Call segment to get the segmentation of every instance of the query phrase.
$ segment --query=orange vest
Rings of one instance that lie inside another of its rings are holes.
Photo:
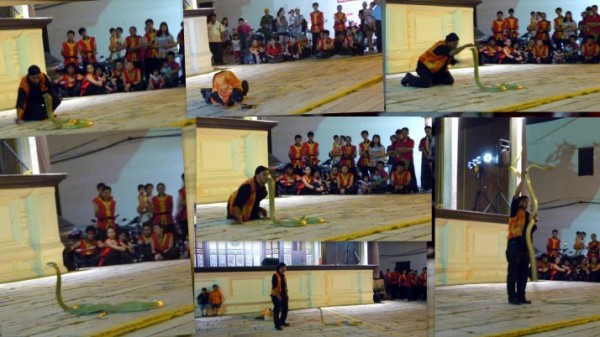
[[[286,294],[283,293],[282,284],[282,279],[285,280],[285,275],[283,275],[283,279],[279,272],[275,272],[274,275],[277,279],[277,284],[275,288],[272,288],[271,292],[271,296],[281,296]]]
[[[522,237],[524,234],[526,214],[524,209],[518,209],[516,216],[509,218],[509,223],[508,234],[507,239]]]
[[[582,55],[585,57],[593,57],[598,56],[600,49],[599,45],[597,43],[593,43],[590,47],[587,43],[584,43],[582,47]]]
[[[99,197],[97,197],[92,201],[98,207],[98,211],[95,215],[97,219],[96,223],[98,228],[102,230],[106,230],[115,227],[115,214],[116,202],[112,197],[109,201],[105,201]]]
[[[65,75],[62,75],[62,81],[66,84],[64,84],[67,89],[70,89],[75,87],[77,83],[78,80],[77,77],[79,75],[75,74],[74,73],[74,77],[71,77],[67,74],[63,74]]]
[[[547,255],[554,258],[558,256],[558,249],[560,249],[560,245],[561,241],[560,239],[556,239],[550,238],[548,239],[547,248]]]
[[[367,143],[363,142],[359,144],[360,151],[362,154],[363,150],[366,154],[360,156],[358,163],[359,166],[368,166],[370,165],[370,161],[369,152],[370,141],[365,142]]]
[[[242,82],[233,72],[229,71],[222,71],[214,75],[213,80],[212,88],[212,92],[217,92],[219,96],[226,105],[230,100],[233,89],[242,89]],[[213,104],[217,104],[217,102],[211,99]]]
[[[146,58],[159,58],[159,48],[152,45],[155,43],[157,32],[156,30],[151,31],[153,32],[148,32],[145,34],[145,38],[147,42]]]
[[[100,254],[101,258],[99,265],[99,266],[103,266],[104,262],[104,258],[114,249],[110,247],[106,245],[105,245]],[[110,240],[115,245],[119,246],[123,246],[123,243],[117,240],[113,240],[107,239],[105,240],[105,244]]]
[[[86,40],[82,39],[78,42],[82,53],[82,59],[84,62],[93,63],[97,63],[97,59],[95,53],[94,53],[96,49],[96,42],[94,37],[90,37]]]
[[[405,170],[400,174],[399,175],[397,171],[392,172],[392,177],[391,175],[392,181],[392,185],[395,186],[401,186],[409,184],[411,180],[411,175],[409,171]]]
[[[315,13],[314,11],[310,13],[311,23],[311,32],[314,33],[320,33],[324,30],[324,26],[323,13],[319,11],[319,12]]]
[[[218,289],[216,290],[214,290],[209,293],[209,302],[212,304],[222,304],[222,294],[220,290]]]
[[[588,245],[588,259],[590,259],[594,256],[598,257],[600,250],[600,242],[598,241],[590,241]]]
[[[126,53],[125,57],[127,61],[132,62],[137,62],[142,60],[142,52],[140,48],[139,50],[135,51],[131,51],[127,50]],[[125,42],[128,48],[139,47],[141,46],[141,36],[133,36],[135,37],[128,36],[125,40]]]
[[[345,178],[343,173],[340,173],[337,175],[338,179],[338,185],[340,189],[343,188],[349,188],[353,186],[354,184],[354,175],[351,173],[349,171]]]
[[[504,21],[502,20],[494,20],[492,24],[492,29],[493,35],[496,40],[502,40],[504,37]]]
[[[279,181],[281,184],[288,187],[294,185],[297,181],[297,176],[296,174],[292,174],[292,176],[288,176],[285,172],[280,178]]]
[[[172,215],[173,211],[173,201],[172,196],[166,195],[163,197],[156,196],[152,198],[153,212],[154,216],[153,217],[152,223],[155,224],[171,225],[175,222]]]
[[[306,142],[302,144],[303,151],[302,149],[303,157],[307,157],[306,158],[305,162],[309,165],[318,165],[319,161],[318,157],[319,149],[318,150],[319,145],[316,141],[312,143]]]
[[[345,31],[345,25],[346,17],[345,13],[341,12],[343,13],[335,13],[334,16],[335,21],[334,26],[334,31],[339,32]],[[338,21],[342,20],[343,22],[341,23]]]
[[[132,73],[131,74],[128,70],[124,70],[123,72],[124,84],[133,84],[141,80],[141,72],[139,68],[134,68]]]
[[[187,221],[187,210],[186,197],[186,193],[185,188],[182,188],[178,191],[179,195],[179,200],[183,200],[184,206],[178,211],[177,216],[177,220],[180,221]]]
[[[428,50],[419,57],[419,61],[424,65],[433,73],[439,72],[447,63],[449,61],[449,57],[444,55],[438,55],[434,53],[435,49],[440,46],[446,45],[446,41],[440,41],[436,43]]]
[[[548,32],[550,31],[551,25],[550,21],[546,20],[543,20],[538,22],[538,27],[537,39],[545,41],[549,39],[549,35]]]
[[[507,37],[517,38],[519,34],[518,30],[519,28],[518,18],[514,17],[515,18],[508,17],[504,19],[504,27],[508,32]]]
[[[69,65],[67,64],[72,63],[76,66],[80,65],[79,64],[78,53],[79,52],[78,48],[78,44],[77,42],[73,42],[71,43],[67,41],[65,41],[62,45],[62,52],[64,59],[64,65]]]
[[[353,158],[352,157],[356,152],[356,147],[352,145],[348,146],[349,145],[344,145],[341,150],[342,152],[342,156],[346,156],[348,158],[342,158],[341,161],[341,165],[346,165],[350,168],[354,168],[355,167],[355,163]]]
[[[241,211],[242,215],[242,221],[247,221],[251,219],[252,212],[256,198],[256,183],[254,177],[252,177],[244,182],[240,187],[245,184],[249,184],[251,189],[250,196],[246,202],[243,206]],[[228,211],[231,216],[235,216],[234,206],[234,202],[237,196],[239,188],[234,193],[230,195],[228,205],[229,209]]]
[[[549,53],[548,46],[544,45],[540,49],[538,45],[536,45],[533,49],[533,53],[534,57],[538,58],[544,58],[549,56]]]
[[[301,168],[305,165],[304,164],[302,160],[302,152],[303,148],[302,145],[298,146],[295,145],[295,144],[291,144],[289,149],[290,159],[291,163],[294,168]]]
[[[92,243],[88,243],[87,240],[83,239],[80,242],[79,248],[82,250],[81,255],[86,256],[94,255],[96,253],[98,245],[96,240],[95,239]],[[93,249],[91,248],[94,247]]]
[[[154,246],[154,249],[159,253],[165,253],[169,248],[169,244],[172,238],[172,233],[164,233],[163,236],[162,240],[159,239],[157,235],[153,233],[151,236],[151,239]]]
[[[564,32],[562,27],[563,17],[558,17],[554,19],[554,23],[555,27],[560,27],[555,29],[553,36],[554,39],[563,39],[564,37]]]

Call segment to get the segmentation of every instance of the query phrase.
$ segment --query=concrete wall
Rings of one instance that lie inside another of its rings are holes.
[[[535,170],[531,172],[533,186],[540,203],[538,230],[533,237],[536,248],[544,251],[547,238],[551,236],[551,231],[556,228],[563,243],[568,243],[568,248],[572,251],[576,231],[584,231],[588,234],[585,241],[589,242],[591,233],[600,234],[597,223],[600,205],[596,204],[580,204],[564,207],[549,209],[543,209],[580,201],[600,203],[600,181],[598,177],[600,173],[600,139],[597,134],[600,121],[593,118],[581,118],[577,119],[564,119],[543,123],[532,124],[527,126],[527,154],[529,161],[553,167],[547,171]],[[578,149],[582,147],[594,147],[594,176],[578,176]]]
[[[477,8],[477,18],[478,28],[487,35],[492,35],[491,29],[492,21],[495,20],[497,11],[502,10],[508,17],[508,9],[511,8],[515,9],[515,15],[519,20],[520,27],[519,31],[521,35],[526,33],[530,18],[530,12],[535,11],[546,12],[548,20],[552,21],[556,17],[555,13],[555,9],[560,6],[563,10],[563,16],[566,11],[571,11],[576,22],[581,21],[581,14],[587,6],[591,6],[595,2],[589,2],[577,0],[547,0],[543,1],[533,0],[505,0],[501,1],[489,0],[484,0]]]
[[[89,133],[73,135],[48,136],[48,146],[52,161],[60,159],[56,154],[78,146],[82,146],[69,152],[69,155],[81,153],[100,148],[129,137],[137,137],[175,134],[175,137],[128,141],[108,149],[75,159],[52,164],[52,172],[68,173],[68,178],[59,185],[60,199],[63,217],[81,226],[88,225],[94,216],[91,200],[97,195],[95,187],[97,183],[103,182],[110,186],[117,203],[116,213],[131,220],[137,213],[137,185],[151,183],[155,185],[160,182],[166,183],[166,192],[174,196],[174,202],[177,202],[177,192],[182,185],[181,176],[183,169],[182,139],[180,130],[161,129],[163,130],[96,133]]]
[[[180,30],[183,19],[182,1],[178,0],[152,0],[151,4],[146,0],[106,0],[104,1],[88,1],[57,5],[36,11],[36,17],[54,17],[53,21],[48,27],[48,31],[51,54],[61,60],[62,58],[60,53],[61,45],[66,39],[66,32],[73,29],[76,33],[76,40],[80,40],[77,32],[80,27],[85,27],[89,35],[96,37],[98,52],[98,57],[103,56],[107,58],[110,54],[108,50],[110,34],[108,30],[112,27],[122,27],[124,31],[123,35],[128,36],[129,26],[135,26],[139,35],[144,35],[145,20],[149,18],[153,19],[156,30],[163,21],[168,24],[170,32],[175,38]]]

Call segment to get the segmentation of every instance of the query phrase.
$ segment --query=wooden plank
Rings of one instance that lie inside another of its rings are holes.
[[[327,222],[321,224],[309,225],[302,227],[283,227],[274,225],[268,220],[260,220],[247,222],[242,225],[236,225],[230,220],[226,219],[226,203],[218,203],[198,205],[196,209],[198,222],[197,238],[202,241],[213,240],[241,241],[262,240],[283,240],[316,241],[344,235],[351,236],[358,233],[358,240],[380,233],[379,237],[394,241],[406,241],[421,238],[425,241],[431,239],[431,194],[395,195],[387,195],[366,195],[344,196],[336,195],[314,196],[286,196],[276,199],[277,215],[283,218],[294,218],[306,215],[323,217]],[[413,226],[398,229],[389,227],[417,220]],[[268,200],[263,200],[262,206],[268,208]]]
[[[187,79],[187,111],[189,117],[210,116],[240,116],[256,115],[260,116],[273,115],[287,115],[297,110],[309,107],[336,94],[373,79],[382,76],[383,70],[381,54],[351,57],[337,56],[326,60],[308,59],[299,61],[274,64],[248,65],[233,65],[219,68],[233,71],[239,78],[249,82],[250,90],[244,103],[256,105],[257,109],[245,110],[234,108],[227,110],[206,104],[201,96],[200,88],[210,88],[215,72],[196,76]],[[374,102],[383,102],[383,92],[374,90],[368,98]],[[331,105],[326,113],[342,113],[347,112]]]

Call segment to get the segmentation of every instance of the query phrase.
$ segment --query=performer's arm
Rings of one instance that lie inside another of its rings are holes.
[[[469,43],[450,51],[449,56],[453,57],[461,52],[465,49],[474,47],[476,46],[472,43]]]
[[[523,178],[520,182],[515,191],[515,197],[518,197],[522,194],[522,190],[524,185],[524,176]],[[527,172],[523,173],[526,174],[526,173]]]

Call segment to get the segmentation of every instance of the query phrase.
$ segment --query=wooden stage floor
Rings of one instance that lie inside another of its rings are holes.
[[[168,127],[180,127],[185,119],[185,88],[175,88],[156,91],[148,91],[129,93],[122,93],[65,99],[55,112],[57,118],[62,119],[80,118],[89,119],[94,123],[93,127],[72,130],[66,129],[52,130],[53,125],[49,120],[43,121],[28,122],[21,125],[15,124],[16,110],[0,111],[0,135],[4,138],[12,138],[24,136],[31,136],[82,133]]]
[[[314,113],[376,112],[383,111],[383,86],[382,82],[383,68],[381,54],[358,57],[336,56],[326,60],[309,59],[293,62],[287,62],[276,64],[246,65],[233,65],[219,68],[218,70],[232,70],[240,79],[249,81],[250,90],[244,103],[256,105],[256,109],[243,110],[238,108],[226,109],[206,104],[200,92],[200,88],[211,88],[212,78],[217,71],[187,78],[186,82],[188,116],[192,118],[201,116],[228,117],[287,115]]]
[[[493,85],[503,83],[516,83],[524,85],[527,89],[496,93],[479,91],[474,81],[473,68],[452,69],[451,72],[455,79],[454,86],[437,86],[425,89],[402,87],[400,83],[405,74],[386,75],[386,112],[436,112],[449,113],[472,112],[534,112],[539,111],[569,113],[598,111],[600,106],[600,94],[594,94],[600,91],[600,82],[592,79],[600,77],[600,67],[596,65],[571,64],[567,65],[528,65],[487,65],[480,68],[480,77],[483,85]]]
[[[537,283],[527,283],[527,298],[532,300],[533,304],[516,306],[507,303],[506,284],[480,284],[436,287],[435,292],[436,317],[435,322],[436,336],[442,337],[495,335],[499,336],[513,332],[523,332],[512,336],[529,335],[533,333],[540,333],[542,327],[562,322],[571,322],[575,324],[575,320],[595,317],[595,321],[600,320],[598,309],[600,305],[598,294],[600,284],[584,282],[541,281]],[[558,328],[563,329],[567,332],[579,328],[586,330],[586,326],[598,326],[589,321],[583,321],[566,330],[566,324],[559,324]],[[551,336],[552,331],[543,332],[543,336]],[[583,334],[576,336],[588,336]]]
[[[171,335],[192,334],[194,330],[193,297],[191,267],[189,260],[138,263],[127,265],[96,268],[63,274],[63,297],[67,305],[82,303],[119,303],[132,300],[163,300],[166,305],[161,308],[144,312],[110,314],[102,318],[97,315],[76,316],[65,313],[57,304],[54,297],[56,277],[46,277],[18,282],[0,284],[0,321],[2,328],[2,336],[58,336],[105,335],[109,330],[124,326],[130,326],[134,322],[147,326],[144,336],[160,335],[168,327]],[[187,313],[159,323],[154,320],[177,310]]]
[[[415,337],[427,337],[427,308],[424,302],[385,301],[381,303],[349,306],[327,307],[323,308],[324,322],[329,323],[345,320],[354,321],[362,321],[362,326],[326,326],[321,323],[318,309],[312,309],[290,310],[287,321],[291,325],[282,331],[276,331],[272,320],[257,320],[248,315],[241,315],[201,318],[196,318],[197,335],[218,336],[260,337],[267,336],[362,336],[385,337],[392,336]]]
[[[232,220],[226,219],[226,202],[196,205],[197,225],[197,240],[202,241],[218,240],[235,241],[271,240],[322,241],[372,240],[395,241],[431,241],[431,194],[395,195],[387,195],[366,195],[344,196],[336,195],[314,196],[286,196],[275,199],[277,213],[280,218],[295,218],[303,216],[316,216],[324,218],[326,222],[302,227],[285,227],[273,225],[270,220],[261,220],[246,222],[242,225],[236,225]],[[261,206],[268,209],[268,200],[263,200]]]

